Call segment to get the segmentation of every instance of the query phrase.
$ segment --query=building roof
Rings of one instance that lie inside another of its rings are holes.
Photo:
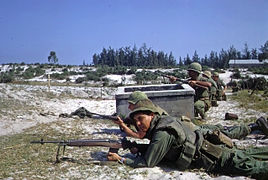
[[[229,61],[229,65],[232,64],[261,64],[268,63],[268,60],[267,59],[262,61],[261,63],[258,59],[232,59],[230,60]]]

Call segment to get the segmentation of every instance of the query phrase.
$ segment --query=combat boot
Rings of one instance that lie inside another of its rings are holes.
[[[263,117],[261,117],[256,120],[256,124],[259,126],[259,130],[261,130],[267,137],[268,135],[268,123],[266,119]]]
[[[217,101],[216,100],[214,101],[215,100],[211,101],[212,108],[213,107],[218,107]]]

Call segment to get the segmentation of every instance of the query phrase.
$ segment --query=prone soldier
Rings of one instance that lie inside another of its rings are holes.
[[[169,162],[175,165],[179,170],[183,170],[195,168],[203,168],[209,172],[236,175],[243,175],[255,177],[263,177],[264,178],[268,176],[268,147],[256,148],[249,148],[246,150],[239,150],[235,148],[230,149],[223,145],[212,143],[198,130],[194,131],[185,126],[179,118],[175,118],[167,115],[159,115],[156,108],[153,106],[147,105],[145,106],[136,106],[134,110],[130,113],[130,117],[134,120],[139,129],[145,133],[150,142],[149,144],[137,144],[137,148],[141,155],[131,158],[125,158],[120,156],[116,153],[109,152],[107,158],[111,161],[118,161],[132,167],[153,167],[157,165],[161,162]]]
[[[221,124],[213,125],[209,124],[197,125],[194,124],[191,119],[185,116],[181,116],[181,121],[189,128],[193,130],[199,130],[204,134],[209,134],[218,131],[224,135],[231,139],[240,139],[245,137],[254,131],[258,130],[262,132],[266,135],[268,136],[268,125],[267,121],[263,118],[261,116],[255,123],[247,124],[249,125],[243,124],[235,126],[228,126],[230,127],[219,125]],[[156,105],[150,100],[149,100],[147,96],[144,92],[138,91],[134,91],[134,92],[130,94],[128,101],[129,105],[129,109],[132,111],[133,110],[137,107],[144,106],[152,106],[157,110],[157,114],[162,115],[168,115],[168,114],[165,110],[160,107]],[[145,137],[145,133],[142,131],[137,127],[134,129],[129,128],[129,125],[134,125],[135,127],[135,124],[131,118],[127,116],[127,120],[123,121],[120,117],[118,117],[118,121],[114,121],[115,123],[119,125],[122,130],[129,136],[142,139]]]

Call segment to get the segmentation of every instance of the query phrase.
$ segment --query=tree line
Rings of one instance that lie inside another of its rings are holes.
[[[151,49],[152,48],[147,48],[146,44],[142,44],[144,45],[140,48],[138,50],[136,46],[132,47],[134,48],[128,47],[130,46],[121,48],[115,50],[110,47],[108,49],[104,48],[100,54],[96,54],[96,52],[93,56],[93,63],[95,66],[106,65],[114,67],[115,66],[126,66],[153,67],[168,67],[176,66],[176,60],[172,54],[172,51],[168,54],[161,51],[157,52]]]
[[[188,65],[193,62],[197,62],[204,66],[207,66],[215,68],[228,68],[228,63],[230,59],[257,59],[261,60],[268,59],[268,40],[266,43],[258,49],[257,48],[249,49],[249,48],[246,42],[242,51],[237,50],[233,45],[227,50],[222,49],[219,53],[215,51],[211,51],[209,55],[204,55],[206,56],[200,58],[196,50],[191,58],[188,53],[185,58],[179,57],[178,62],[174,57],[171,52],[168,54],[161,51],[157,52],[149,48],[148,49],[145,43],[139,50],[135,45],[133,48],[129,47],[120,48],[115,50],[110,47],[108,49],[104,48],[100,54],[93,54],[93,64],[96,66],[100,66],[107,65],[112,67],[117,66],[121,66],[152,67],[173,67],[177,65],[181,66]]]

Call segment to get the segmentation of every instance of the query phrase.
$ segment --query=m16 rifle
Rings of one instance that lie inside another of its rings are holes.
[[[56,163],[59,162],[59,158],[60,148],[63,147],[63,156],[65,151],[66,146],[81,147],[92,147],[96,146],[103,147],[109,147],[109,152],[118,152],[119,148],[127,149],[131,149],[132,147],[136,147],[137,143],[136,142],[132,142],[128,140],[125,138],[124,138],[120,140],[104,139],[89,139],[71,140],[67,140],[49,141],[45,141],[42,139],[39,141],[32,141],[29,143],[34,144],[42,144],[40,145],[47,144],[57,144],[58,146],[57,152],[56,155]]]
[[[168,75],[167,75],[163,73],[156,72],[157,75],[168,78],[169,79],[174,79],[174,81],[177,81],[184,84],[189,84],[189,83],[191,79],[192,78],[184,79],[178,78],[174,76]],[[209,89],[205,86],[199,85],[200,84],[195,84],[196,88],[197,87],[205,89]]]

